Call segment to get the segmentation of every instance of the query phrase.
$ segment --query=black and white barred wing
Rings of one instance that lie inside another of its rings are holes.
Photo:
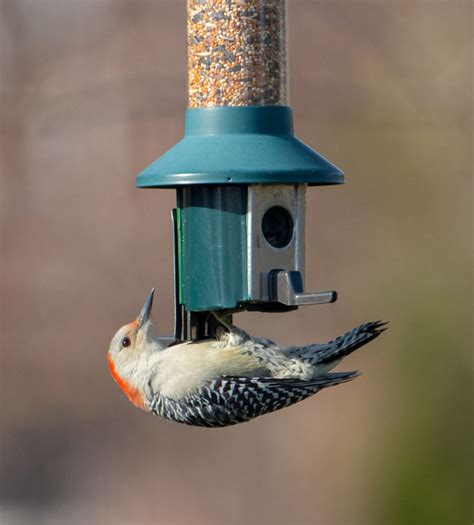
[[[296,379],[255,378],[226,376],[212,381],[192,395],[188,396],[177,402],[168,401],[167,413],[156,411],[169,419],[192,425],[216,427],[231,425],[247,421],[258,416],[284,408],[309,397],[323,388],[339,384],[350,380],[357,376],[357,372],[326,374],[312,380],[305,381]]]

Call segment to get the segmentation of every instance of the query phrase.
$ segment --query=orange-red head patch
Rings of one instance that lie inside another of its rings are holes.
[[[111,354],[107,354],[107,360],[108,364],[111,374],[114,379],[131,402],[140,409],[145,410],[145,405],[142,397],[138,389],[130,386],[128,382],[123,379],[117,372],[115,365],[110,355]]]

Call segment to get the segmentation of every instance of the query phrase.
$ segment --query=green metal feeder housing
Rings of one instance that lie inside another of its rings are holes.
[[[177,193],[177,208],[173,211],[175,234],[175,303],[176,316],[175,339],[196,339],[213,336],[211,311],[227,310],[289,311],[301,305],[326,303],[336,301],[335,291],[309,293],[304,290],[305,222],[306,187],[344,183],[344,176],[341,170],[294,137],[291,109],[287,100],[286,17],[284,0],[213,1],[188,0],[188,62],[189,108],[186,112],[184,138],[137,176],[137,188],[174,188]]]

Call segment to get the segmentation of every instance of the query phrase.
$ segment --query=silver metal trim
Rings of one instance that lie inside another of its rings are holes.
[[[269,288],[269,274],[274,270],[298,271],[304,277],[305,237],[305,214],[306,184],[296,185],[252,185],[248,187],[247,208],[247,282],[250,301],[271,302],[271,292]],[[294,225],[293,235],[288,245],[282,248],[276,248],[270,245],[265,238],[262,231],[262,220],[265,212],[273,206],[280,206],[286,209],[292,217]]]

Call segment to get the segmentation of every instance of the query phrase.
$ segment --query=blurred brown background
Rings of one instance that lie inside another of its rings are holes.
[[[346,186],[310,190],[308,208],[307,289],[338,289],[341,298],[334,306],[306,307],[288,315],[241,314],[236,322],[251,332],[290,344],[327,340],[364,321],[381,318],[391,322],[389,332],[345,361],[344,369],[360,369],[364,375],[353,383],[329,390],[297,406],[237,427],[208,431],[169,423],[134,409],[109,377],[104,356],[116,328],[134,318],[152,285],[159,291],[154,317],[160,333],[172,331],[172,261],[170,212],[175,192],[134,189],[134,175],[177,141],[182,132],[186,95],[185,2],[174,0],[1,0],[0,5],[1,116],[1,421],[0,524],[161,524],[259,524],[374,525],[471,523],[472,398],[471,307],[472,44],[472,2],[468,0],[289,1],[290,87],[298,135],[346,171]]]

